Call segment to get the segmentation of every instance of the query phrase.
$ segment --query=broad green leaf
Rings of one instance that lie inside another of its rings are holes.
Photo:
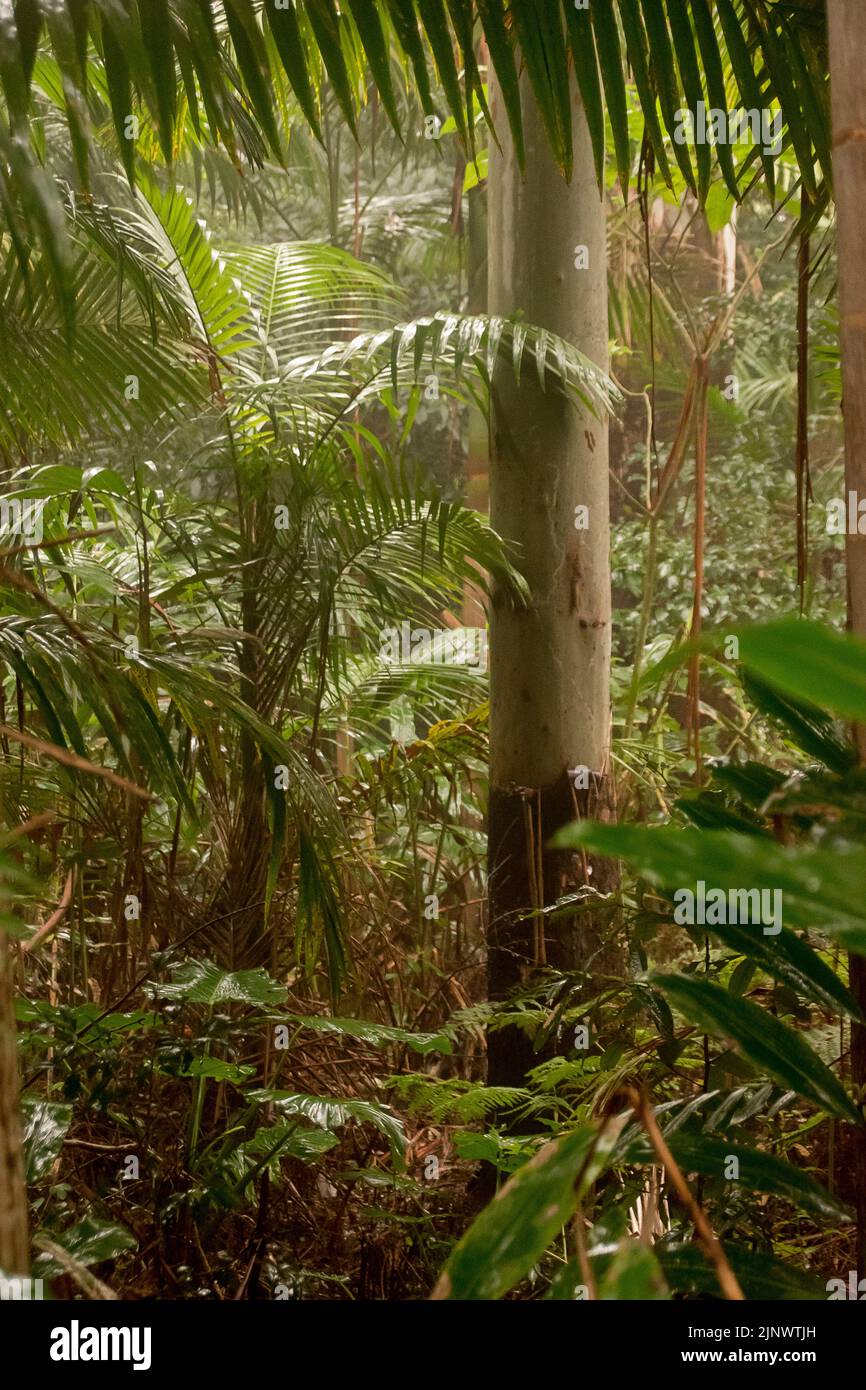
[[[766,1254],[725,1242],[725,1253],[747,1299],[763,1301],[824,1300],[827,1296],[824,1284],[807,1272],[784,1263]],[[654,1251],[670,1287],[680,1293],[718,1295],[718,1278],[698,1245],[665,1240],[654,1245]]]
[[[616,15],[613,6],[595,4],[590,7],[598,53],[598,57],[606,98],[607,112],[612,128],[617,169],[623,198],[627,201],[631,167],[631,151],[628,124],[627,95],[623,75],[623,67]]]
[[[72,1105],[24,1096],[21,1101],[25,1176],[28,1185],[37,1182],[49,1173],[60,1153],[72,1117]]]
[[[431,1296],[435,1299],[462,1300],[497,1300],[523,1278],[552,1242],[573,1211],[580,1196],[603,1168],[610,1149],[610,1130],[600,1133],[595,1126],[585,1126],[543,1147],[530,1162],[519,1169],[468,1230],[451,1255]]]
[[[245,1182],[254,1174],[267,1167],[272,1173],[278,1172],[283,1159],[292,1158],[305,1162],[315,1162],[339,1143],[338,1137],[327,1129],[301,1127],[296,1123],[282,1122],[275,1125],[260,1128],[252,1138],[240,1145],[233,1156],[233,1166],[237,1168]]]
[[[187,961],[175,970],[171,982],[152,985],[151,989],[155,996],[211,1006],[228,1002],[236,1002],[264,1006],[286,1002],[286,989],[261,969],[227,972],[210,960]]]
[[[464,179],[463,189],[465,193],[478,186],[479,182],[488,177],[489,167],[489,156],[488,151],[479,151],[474,161],[467,164]]]
[[[294,3],[293,1],[278,8],[274,3],[264,5],[264,12],[282,63],[302,111],[316,138],[324,144],[319,118],[316,99],[311,81],[308,60]]]
[[[691,1172],[718,1179],[724,1179],[730,1159],[735,1158],[738,1164],[738,1176],[729,1180],[733,1189],[739,1186],[747,1190],[771,1194],[785,1199],[825,1221],[836,1223],[850,1221],[853,1217],[847,1207],[809,1175],[793,1164],[772,1154],[735,1144],[726,1139],[679,1131],[665,1136],[674,1158],[686,1174]],[[641,1135],[628,1145],[623,1155],[623,1163],[657,1163],[657,1156],[645,1136]]]
[[[856,756],[852,743],[842,736],[834,719],[814,704],[795,699],[760,678],[753,669],[745,668],[743,676],[744,692],[757,709],[776,723],[786,735],[792,738],[796,745],[811,756],[818,758],[833,771],[843,773],[855,764]]]
[[[27,485],[22,491],[24,495],[36,497],[41,496],[48,497],[58,493],[78,490],[82,484],[82,470],[76,466],[56,464],[34,469],[28,476]]]
[[[783,917],[790,927],[824,930],[853,951],[866,954],[866,907],[861,888],[866,878],[866,851],[852,844],[829,849],[814,845],[782,846],[766,837],[668,826],[660,827],[613,826],[580,821],[562,829],[553,842],[563,848],[582,846],[602,855],[624,858],[649,880],[670,891],[696,889],[697,882],[704,881],[707,892],[716,887],[726,892],[773,891],[781,892]],[[842,1003],[825,968],[804,945],[795,948],[785,933],[764,935],[767,943],[781,942],[789,966],[808,972],[811,980]],[[723,935],[712,923],[696,923],[709,932]]]
[[[482,22],[485,37],[500,87],[520,168],[525,166],[525,151],[523,139],[521,101],[518,74],[511,42],[507,30],[503,0],[477,0],[479,14]]]
[[[575,830],[577,841],[599,853],[624,857],[649,879],[670,891],[687,888],[694,893],[698,882],[727,893],[753,891],[780,894],[783,916],[796,927],[820,926],[841,936],[852,949],[861,937],[866,944],[866,907],[862,908],[854,886],[860,872],[866,871],[866,855],[857,850],[851,863],[847,854],[808,847],[787,850],[771,839],[721,831],[593,825],[585,823]],[[859,1006],[832,968],[805,942],[786,927],[779,931],[756,922],[704,922],[697,925],[831,1013],[841,1010],[853,1018],[861,1018]],[[558,836],[558,843],[569,843],[573,828],[569,827]],[[837,906],[827,898],[832,884],[840,894]],[[844,899],[846,884],[851,898]],[[846,869],[849,877],[839,879]]]
[[[286,1015],[286,1021],[297,1027],[323,1033],[330,1033],[355,1037],[376,1047],[392,1044],[404,1044],[413,1051],[422,1054],[434,1052],[450,1055],[452,1050],[450,1038],[444,1033],[415,1033],[396,1027],[371,1023],[363,1020],[338,1018],[327,1016],[308,1016]]]
[[[755,811],[759,811],[770,796],[776,793],[786,780],[785,773],[755,761],[750,761],[743,763],[722,763],[712,768],[712,781],[731,793]]]
[[[89,1267],[117,1257],[125,1251],[137,1248],[137,1239],[125,1226],[93,1216],[89,1216],[60,1233],[48,1229],[43,1233],[80,1263]],[[65,1271],[48,1254],[41,1254],[34,1260],[34,1270],[36,1274],[44,1273],[53,1278]]]
[[[573,1257],[559,1267],[553,1277],[550,1288],[545,1296],[546,1301],[589,1301],[589,1288],[584,1282],[584,1273],[577,1258]]]
[[[281,1115],[302,1115],[320,1128],[328,1130],[338,1129],[349,1123],[370,1123],[388,1139],[393,1155],[400,1156],[405,1146],[405,1137],[402,1121],[387,1107],[365,1100],[313,1096],[308,1094],[260,1089],[249,1093],[249,1098],[258,1104],[272,1104]]]
[[[790,777],[773,795],[772,810],[775,815],[830,820],[844,838],[861,839],[866,835],[866,769],[855,769],[841,776],[828,773]]]
[[[256,1073],[256,1067],[252,1065],[231,1063],[221,1059],[210,1057],[198,1057],[188,1063],[178,1074],[185,1077],[212,1079],[218,1081],[228,1081],[239,1084],[247,1080]]]
[[[674,807],[685,815],[692,824],[703,830],[727,830],[742,834],[763,835],[767,833],[764,827],[758,823],[756,819],[749,820],[737,812],[730,809],[719,790],[714,788],[695,793],[689,793],[675,800]]]
[[[761,676],[779,690],[844,718],[866,721],[866,642],[856,636],[839,634],[829,627],[812,621],[789,618],[770,623],[742,628],[739,632],[740,658],[744,665]]]
[[[838,1010],[859,1021],[863,1019],[862,1011],[853,996],[829,965],[798,936],[784,927],[777,935],[767,936],[760,925],[726,923],[707,927],[708,932],[722,941],[733,950],[743,955],[770,975],[833,1014]]]
[[[797,1031],[784,1024],[766,1010],[747,1000],[738,998],[716,984],[682,975],[662,974],[652,976],[653,983],[663,990],[680,1012],[703,1029],[733,1041],[749,1061],[775,1079],[828,1112],[859,1125],[863,1125],[863,1119],[837,1079]]]
[[[733,196],[727,188],[720,182],[716,182],[711,185],[706,201],[705,212],[709,229],[714,235],[721,231],[730,221],[736,204]]]
[[[599,1301],[662,1301],[670,1298],[663,1273],[653,1250],[641,1241],[627,1238],[622,1240],[599,1281],[597,1291]]]

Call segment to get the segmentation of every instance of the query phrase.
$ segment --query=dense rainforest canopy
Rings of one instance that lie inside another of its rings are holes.
[[[0,1266],[4,1298],[35,1288],[55,1300],[837,1301],[866,1290],[866,258],[866,7],[861,0],[23,0],[0,8]]]

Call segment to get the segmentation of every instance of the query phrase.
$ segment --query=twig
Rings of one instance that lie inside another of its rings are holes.
[[[695,1227],[698,1240],[714,1267],[719,1284],[726,1298],[736,1301],[744,1301],[744,1295],[729,1263],[723,1248],[714,1233],[702,1209],[695,1199],[661,1132],[652,1109],[645,1095],[635,1087],[627,1087],[626,1093],[632,1105],[635,1115],[646,1131],[662,1165],[666,1170]]]
[[[30,818],[8,832],[3,839],[4,849],[21,837],[42,829],[59,818],[59,813],[51,809]]]
[[[33,1245],[50,1256],[70,1275],[84,1292],[92,1299],[118,1301],[118,1295],[110,1287],[95,1276],[78,1260],[67,1251],[45,1236],[37,1234],[33,1238]]]
[[[153,801],[157,798],[151,793],[107,768],[92,762],[57,745],[37,738],[6,724],[0,724],[0,734],[52,759],[57,762],[83,772],[98,776],[127,792],[144,800]]]
[[[118,527],[114,524],[107,524],[92,530],[76,531],[69,532],[61,536],[33,542],[28,542],[12,547],[0,550],[0,560],[10,558],[28,550],[47,550],[66,544],[84,540],[97,538],[117,531]]]
[[[21,948],[23,955],[32,952],[54,931],[63,919],[70,904],[74,879],[74,869],[70,869],[67,876],[62,896],[59,904],[46,923],[42,925],[32,937],[22,943]]]

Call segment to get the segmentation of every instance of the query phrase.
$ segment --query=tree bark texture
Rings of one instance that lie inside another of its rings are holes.
[[[592,912],[582,911],[547,928],[527,914],[585,883],[600,884],[604,867],[548,848],[550,836],[579,813],[602,813],[609,801],[610,671],[611,622],[607,422],[583,412],[552,389],[543,392],[533,366],[516,384],[510,365],[497,370],[491,406],[491,518],[494,529],[515,546],[531,592],[529,607],[520,611],[495,592],[491,616],[491,750],[488,849],[490,916],[488,940],[488,997],[499,1002],[543,964],[570,970],[585,968],[600,944]],[[527,171],[520,173],[496,84],[492,84],[493,117],[503,150],[491,146],[489,187],[489,312],[513,315],[565,337],[602,368],[608,368],[608,340],[605,211],[596,180],[588,128],[576,90],[573,101],[575,169],[567,185],[555,163],[527,80],[522,88]],[[492,1031],[488,1041],[489,1084],[520,1084],[528,1068],[539,1060],[519,1029]],[[576,790],[573,768],[587,768],[589,787]]]

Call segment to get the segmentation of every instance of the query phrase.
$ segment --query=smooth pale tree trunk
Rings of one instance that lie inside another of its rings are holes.
[[[13,997],[8,942],[5,934],[0,928],[0,1273],[7,1276],[25,1276],[29,1273],[28,1226],[26,1191],[24,1181],[21,1129],[19,1115],[19,1079]]]
[[[491,613],[491,764],[490,769],[488,987],[491,1000],[502,1000],[540,965],[582,970],[600,945],[595,913],[585,911],[544,927],[532,911],[589,881],[598,884],[603,873],[583,857],[549,851],[549,836],[580,813],[598,814],[608,801],[610,713],[609,694],[611,623],[607,422],[582,413],[552,389],[543,393],[533,365],[516,385],[510,366],[503,365],[495,378],[491,409],[491,518],[494,528],[517,547],[532,596],[527,610],[519,611],[495,593]],[[588,128],[576,91],[573,100],[574,175],[567,185],[555,164],[529,84],[524,78],[522,91],[526,149],[526,175],[519,170],[497,87],[492,82],[493,115],[503,151],[491,144],[488,192],[489,312],[508,316],[520,311],[527,322],[560,334],[605,369],[608,343],[605,213],[596,180]],[[488,1084],[519,1084],[538,1059],[522,1032],[511,1027],[491,1032],[488,1042]],[[570,769],[587,768],[589,788],[576,790]],[[575,268],[577,247],[586,247],[588,267]],[[588,508],[588,528],[576,528],[579,506]]]
[[[488,310],[487,259],[487,188],[479,184],[468,193],[467,277],[468,281],[467,312],[483,316]],[[469,407],[465,500],[467,505],[486,515],[489,511],[489,443],[486,419],[482,410],[473,404]],[[464,590],[463,621],[467,626],[486,627],[486,613],[480,588],[469,581]]]
[[[487,314],[487,183],[479,183],[467,194],[467,313],[474,315]],[[473,402],[468,408],[468,441],[464,498],[466,505],[488,517],[489,510],[489,444],[486,412]],[[462,621],[465,626],[482,630],[484,645],[476,649],[487,651],[487,614],[484,592],[480,584],[468,579],[463,586]],[[484,910],[473,885],[473,878],[463,880],[467,900],[463,913],[464,930],[476,938],[483,933]],[[470,830],[478,831],[477,817],[469,803],[463,803],[460,822]],[[469,789],[474,796],[482,790],[471,773]]]
[[[862,0],[828,0],[833,138],[833,166],[836,204],[845,451],[845,491],[866,499],[866,80],[866,3]],[[846,542],[849,622],[852,631],[866,638],[866,536],[848,534]],[[862,1132],[855,1136],[855,1176],[858,1229],[858,1276],[866,1278],[866,1143]],[[862,1094],[866,1093],[866,1027],[851,1025],[851,1079]],[[851,989],[862,1008],[866,1009],[866,958],[850,955],[849,960]],[[855,729],[860,764],[866,766],[866,728],[859,726]]]

